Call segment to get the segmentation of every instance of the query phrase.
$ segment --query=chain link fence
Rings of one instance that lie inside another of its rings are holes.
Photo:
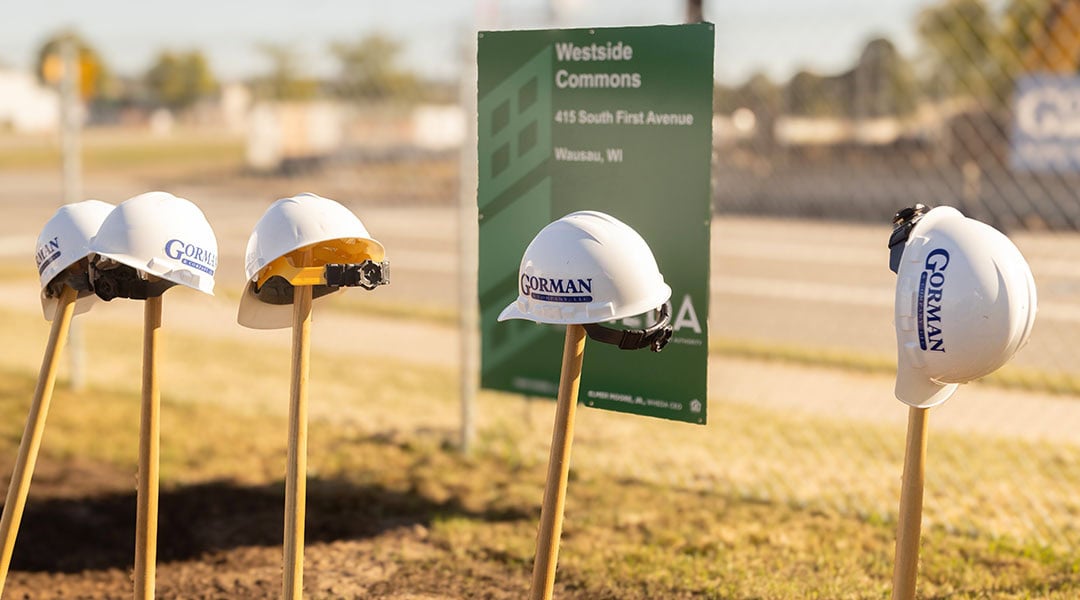
[[[926,521],[949,529],[1071,548],[1080,547],[1080,530],[1076,530],[1080,421],[1080,255],[1080,0],[940,0],[922,3],[914,12],[902,45],[880,36],[853,50],[851,67],[833,72],[799,71],[783,79],[757,74],[743,81],[719,83],[714,99],[714,207],[718,218],[714,236],[712,330],[716,355],[728,362],[763,358],[785,370],[758,379],[742,393],[779,419],[810,418],[795,431],[765,428],[745,447],[747,477],[732,484],[750,495],[823,504],[853,512],[895,514],[903,439],[903,406],[890,396],[896,349],[891,325],[894,276],[888,271],[886,244],[894,211],[914,203],[953,206],[1008,233],[1029,259],[1038,285],[1041,307],[1034,335],[1012,364],[980,384],[964,387],[948,405],[931,412]],[[737,368],[722,374],[737,380]],[[791,456],[810,457],[805,465]]]

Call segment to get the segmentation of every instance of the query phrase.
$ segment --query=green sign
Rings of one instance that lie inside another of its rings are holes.
[[[482,387],[539,396],[557,396],[565,328],[517,320],[496,322],[499,312],[518,297],[518,269],[523,251],[541,228],[572,211],[590,209],[609,213],[630,225],[648,242],[671,289],[672,340],[661,353],[621,350],[609,344],[587,342],[579,400],[588,406],[697,423],[706,422],[709,287],[710,183],[714,27],[706,24],[620,28],[480,32],[478,50],[478,122],[480,266],[478,292],[482,317]],[[651,315],[621,321],[626,328],[648,326]]]

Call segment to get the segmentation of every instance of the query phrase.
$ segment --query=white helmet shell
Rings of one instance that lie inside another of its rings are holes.
[[[301,249],[317,245],[358,244],[370,259],[377,262],[385,258],[385,250],[381,243],[372,238],[365,226],[355,214],[336,201],[310,193],[302,193],[295,196],[278,200],[267,209],[256,225],[249,239],[245,256],[245,269],[247,282],[238,311],[238,322],[243,326],[256,329],[275,329],[289,327],[292,321],[292,303],[272,304],[262,301],[256,294],[256,284],[261,271],[279,258]]]
[[[898,270],[895,303],[895,328],[897,336],[898,366],[895,393],[898,399],[911,406],[925,408],[940,404],[953,395],[959,384],[988,375],[1002,366],[1026,343],[1031,333],[1037,309],[1036,289],[1030,268],[1018,249],[1005,235],[990,226],[966,217],[952,207],[937,207],[925,214],[914,226],[905,245]]]
[[[89,243],[107,216],[115,207],[111,204],[96,200],[88,200],[61,206],[46,223],[37,239],[35,257],[41,285],[41,303],[44,316],[49,321],[53,320],[58,298],[50,297],[47,289],[50,283],[74,264],[87,258],[90,252]],[[84,313],[90,309],[96,298],[91,290],[79,290],[74,312],[78,314]]]
[[[522,319],[551,324],[582,324],[599,323],[641,314],[659,307],[670,298],[671,289],[664,281],[650,247],[635,230],[612,216],[596,211],[581,211],[566,215],[543,228],[526,248],[520,264],[518,281],[519,297],[501,312],[497,320]]]
[[[218,262],[218,253],[216,237],[204,214],[194,203],[167,192],[155,191],[138,195],[119,204],[108,216],[91,242],[91,250],[95,255],[94,260],[103,257],[150,275],[213,295],[214,277]]]

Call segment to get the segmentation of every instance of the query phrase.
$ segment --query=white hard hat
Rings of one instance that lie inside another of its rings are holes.
[[[94,301],[94,295],[89,283],[86,258],[90,252],[89,243],[106,217],[115,208],[111,204],[96,200],[88,200],[61,206],[46,223],[37,239],[35,257],[41,285],[41,301],[44,317],[50,321],[54,318],[58,296],[65,284],[76,290],[78,294],[74,312],[78,315],[89,310]]]
[[[1029,339],[1037,309],[1036,287],[1029,266],[1017,248],[1004,234],[949,207],[938,207],[928,211],[918,206],[898,212],[890,247],[893,251],[891,266],[897,273],[895,304],[895,327],[897,336],[898,366],[895,392],[898,399],[911,406],[925,408],[937,405],[950,398],[960,384],[988,375],[1006,363]]]
[[[596,211],[580,211],[565,216],[544,227],[526,248],[520,264],[518,280],[519,297],[501,312],[497,320],[524,319],[540,323],[589,325],[625,318],[663,308],[660,324],[646,331],[625,332],[594,326],[585,327],[592,338],[626,347],[641,347],[659,340],[658,351],[670,336],[666,306],[672,290],[664,281],[650,247],[635,230],[612,216]]]
[[[201,210],[189,201],[160,190],[138,195],[119,204],[108,216],[91,242],[91,281],[98,296],[110,301],[114,297],[142,299],[162,294],[169,286],[180,284],[212,295],[218,260],[217,242],[213,231]],[[149,275],[161,280],[150,280]]]
[[[357,216],[336,201],[309,193],[302,193],[290,198],[280,199],[270,206],[257,223],[248,241],[245,263],[247,281],[238,312],[238,322],[244,326],[257,329],[272,329],[290,327],[292,318],[293,286],[298,285],[313,285],[313,297],[320,297],[349,286],[359,286],[368,289],[389,283],[389,267],[382,244],[373,238]],[[312,264],[306,268],[293,262],[297,251],[312,250]]]

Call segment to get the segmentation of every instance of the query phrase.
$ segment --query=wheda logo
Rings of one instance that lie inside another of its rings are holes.
[[[35,254],[35,259],[39,275],[61,255],[59,237],[55,237],[50,240],[46,241],[43,245],[38,248]]]
[[[165,255],[175,260],[179,260],[184,264],[202,271],[210,275],[214,274],[217,264],[217,258],[215,253],[190,243],[186,243],[178,239],[170,239],[164,247]]]
[[[522,295],[538,300],[556,302],[564,302],[583,303],[592,301],[592,279],[549,278],[526,275],[522,275],[520,279],[520,288]]]
[[[950,256],[947,250],[938,248],[928,254],[920,277],[917,314],[919,342],[922,350],[945,352],[943,334],[941,326],[941,305],[946,279],[945,271],[949,263]]]

